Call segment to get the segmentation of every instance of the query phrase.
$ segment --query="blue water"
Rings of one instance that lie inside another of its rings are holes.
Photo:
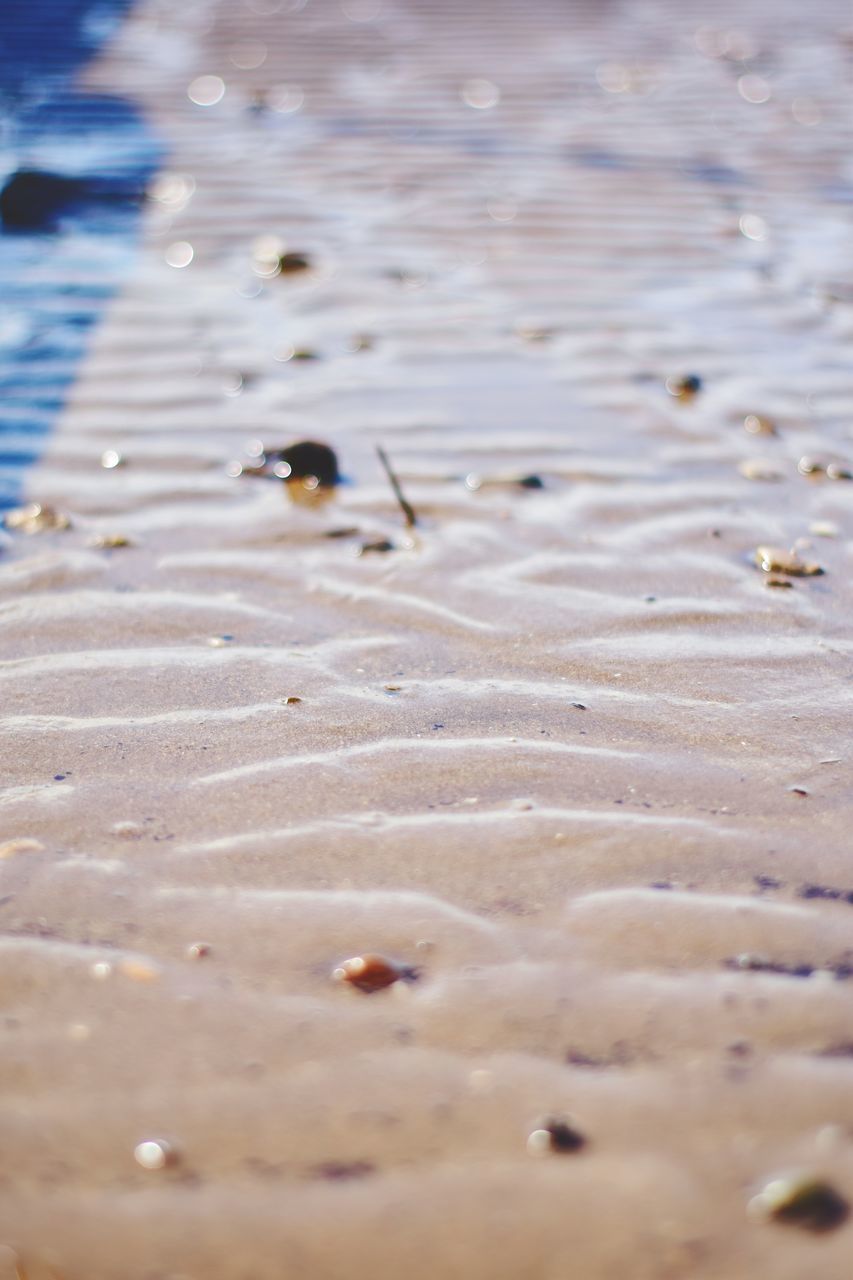
[[[0,185],[19,167],[40,169],[93,182],[96,194],[59,212],[54,229],[38,232],[0,231],[0,510],[19,501],[24,470],[35,462],[63,404],[100,313],[132,268],[140,214],[139,195],[160,160],[157,140],[134,109],[121,99],[76,92],[73,80],[125,16],[129,0],[0,0]]]

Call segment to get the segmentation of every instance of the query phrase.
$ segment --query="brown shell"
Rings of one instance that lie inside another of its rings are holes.
[[[363,992],[370,993],[389,987],[401,979],[410,981],[417,977],[417,971],[382,955],[369,953],[348,959],[334,970],[333,977],[338,981],[345,982]]]

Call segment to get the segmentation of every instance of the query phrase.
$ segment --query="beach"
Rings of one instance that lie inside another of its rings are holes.
[[[847,6],[640,4],[195,1],[137,4],[79,77],[80,91],[130,102],[162,156],[114,287],[18,497],[68,521],[29,533],[8,518],[0,553],[0,1036],[0,1280],[616,1280],[850,1280],[853,1223],[813,1231],[755,1210],[763,1186],[783,1175],[818,1179],[853,1204],[853,865],[850,858],[853,503],[851,20]],[[260,457],[302,439],[332,446],[343,478],[327,495],[254,470]],[[366,992],[339,973],[346,960],[372,954],[397,967],[387,988]],[[536,1149],[554,1117],[583,1138],[577,1150]],[[383,449],[416,520],[408,521],[376,451]]]

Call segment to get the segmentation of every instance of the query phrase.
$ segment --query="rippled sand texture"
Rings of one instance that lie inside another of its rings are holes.
[[[29,1280],[397,1280],[803,1280],[850,1280],[853,1225],[820,1235],[748,1218],[745,1205],[767,1178],[793,1167],[821,1175],[853,1200],[853,866],[850,855],[851,482],[798,474],[801,454],[851,460],[852,324],[851,14],[845,3],[723,5],[709,21],[694,4],[443,3],[314,0],[283,6],[206,1],[140,7],[88,80],[140,104],[187,183],[158,188],[132,278],[106,316],[28,496],[71,514],[68,531],[8,536],[2,560],[2,1130],[0,1266]],[[330,441],[350,482],[321,511],[294,508],[276,483],[225,474],[251,438],[282,444],[305,435]],[[420,967],[421,978],[369,996],[329,980],[340,961],[368,950]],[[753,552],[798,541],[826,574],[768,590]],[[314,270],[262,281],[251,270],[253,239],[273,233],[314,258]],[[534,1158],[525,1141],[541,1117],[564,1112],[589,1139],[583,1152]],[[410,539],[374,451],[386,448],[421,519]],[[142,1139],[169,1140],[176,1163],[154,1172],[133,1161]],[[227,89],[218,105],[194,106],[186,87],[199,75],[220,75]],[[666,395],[664,379],[695,372],[706,386],[691,403]],[[777,436],[747,434],[748,413],[774,419]],[[738,466],[758,458],[779,480],[749,479]],[[360,543],[380,538],[398,549],[356,556]],[[110,551],[90,545],[99,533],[132,540]],[[289,346],[319,358],[279,360]],[[535,472],[541,491],[512,483]],[[103,469],[108,448],[127,465]]]

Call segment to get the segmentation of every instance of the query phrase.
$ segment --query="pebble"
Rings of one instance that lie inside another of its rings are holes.
[[[359,556],[367,554],[378,553],[387,553],[395,550],[395,544],[388,539],[379,539],[362,543],[357,552]]]
[[[541,1155],[549,1153],[567,1154],[578,1151],[586,1145],[586,1137],[564,1118],[548,1118],[530,1133],[527,1140],[527,1149],[530,1154]]]
[[[308,255],[300,252],[293,251],[289,251],[280,255],[278,262],[279,272],[282,274],[293,274],[308,270],[312,267],[312,262]]]
[[[841,1225],[849,1215],[849,1203],[831,1184],[809,1173],[794,1173],[771,1180],[748,1204],[749,1215],[760,1220],[770,1220],[796,1226],[815,1233],[829,1231]]]
[[[32,838],[20,837],[8,840],[0,844],[0,860],[8,859],[22,854],[43,852],[46,848],[39,840]]]
[[[765,970],[771,963],[768,957],[759,953],[755,953],[745,952],[738,955],[732,960],[732,967],[745,970]]]
[[[764,572],[772,574],[781,574],[789,576],[816,576],[824,573],[821,566],[815,563],[802,560],[797,553],[773,546],[762,545],[757,548],[755,555],[757,564]]]
[[[144,828],[140,823],[132,821],[120,821],[113,824],[110,830],[113,834],[122,839],[140,839],[144,834]]]
[[[46,506],[36,503],[32,503],[7,512],[3,522],[6,528],[28,534],[68,529],[72,525],[69,517],[50,506]]]
[[[210,955],[212,949],[210,943],[199,941],[191,944],[187,947],[186,952],[187,957],[191,959],[201,959]]]
[[[665,384],[666,390],[672,397],[685,401],[692,400],[702,388],[702,379],[697,375],[692,374],[679,377],[667,377]]]
[[[100,460],[100,465],[105,469],[114,469],[125,464],[125,460],[119,452],[113,449],[103,451]]]
[[[368,953],[345,961],[333,971],[332,977],[335,981],[345,982],[363,992],[370,993],[386,988],[401,980],[412,981],[418,976],[418,971],[381,955]]]
[[[134,1150],[134,1159],[143,1169],[155,1171],[161,1170],[175,1163],[177,1158],[175,1150],[169,1142],[163,1139],[149,1139],[138,1143]]]
[[[745,416],[743,424],[746,431],[751,434],[757,435],[774,436],[778,434],[777,428],[773,422],[767,418],[760,415],[753,414],[749,414]]]
[[[272,474],[288,482],[313,481],[315,486],[331,488],[339,484],[341,479],[337,456],[330,446],[318,441],[303,440],[281,449],[265,450],[266,461],[271,464]]]
[[[129,958],[121,960],[117,967],[121,974],[132,981],[143,983],[151,983],[159,980],[161,976],[161,971],[158,966],[148,961]]]
[[[88,545],[95,549],[107,549],[126,548],[134,545],[131,539],[125,535],[117,534],[99,534],[94,536],[88,540]]]
[[[0,192],[0,217],[5,228],[17,231],[48,231],[54,229],[57,216],[69,202],[79,198],[86,193],[86,183],[84,179],[33,169],[22,168],[14,172],[5,179]]]
[[[785,479],[784,472],[775,462],[762,459],[752,459],[743,461],[738,464],[738,470],[742,476],[750,480],[777,482]]]
[[[822,475],[831,480],[848,480],[853,479],[853,472],[848,465],[836,460],[805,455],[800,458],[797,469],[803,476],[818,476]]]

